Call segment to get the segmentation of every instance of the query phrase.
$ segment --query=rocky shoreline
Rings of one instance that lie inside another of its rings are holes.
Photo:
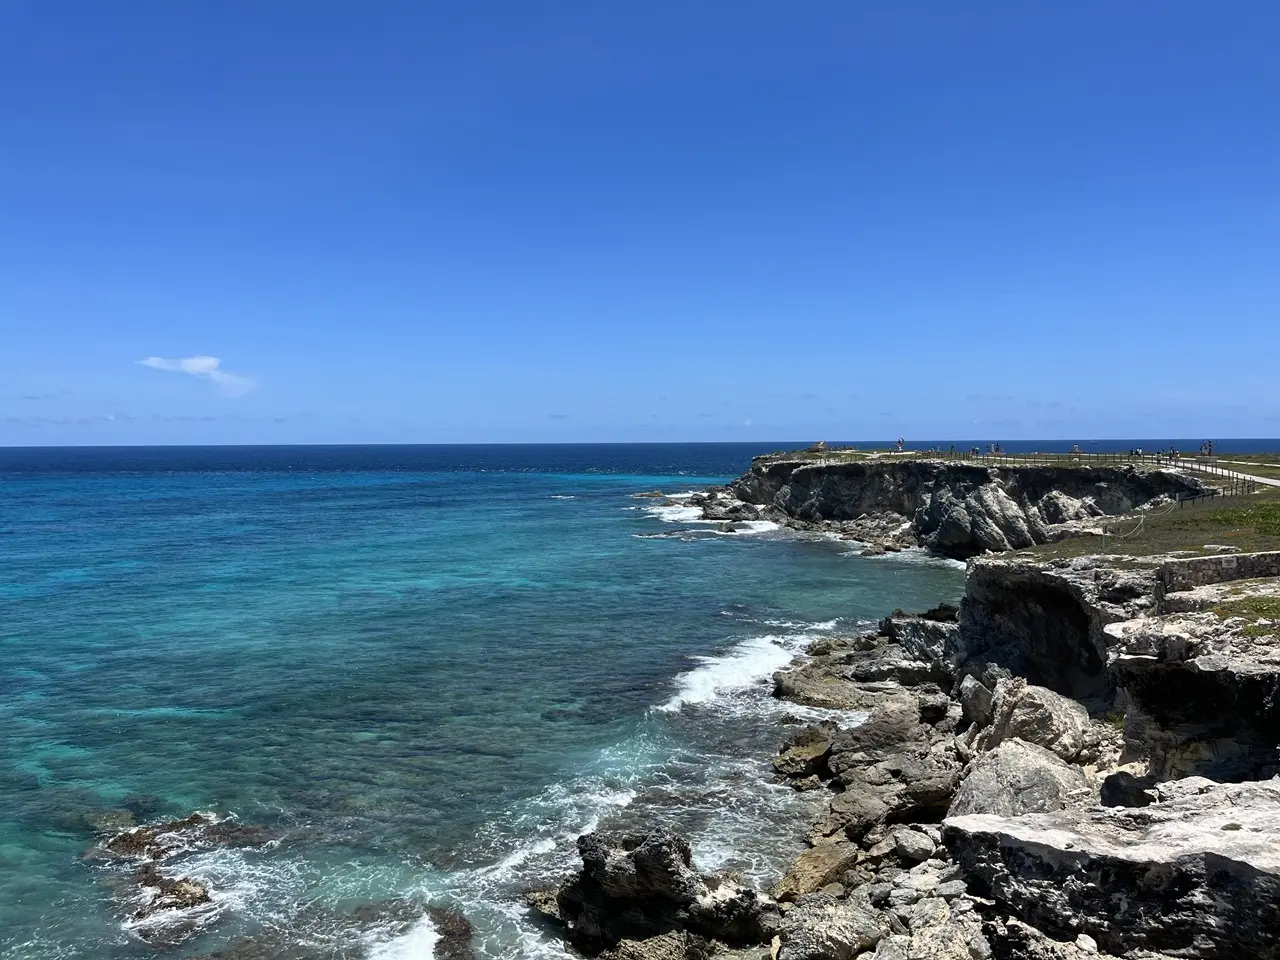
[[[814,462],[767,458],[734,484],[679,499],[730,532],[739,522],[764,520],[866,543],[869,552],[923,547],[969,559],[963,600],[919,613],[896,611],[862,634],[821,637],[772,679],[774,698],[852,718],[792,723],[771,768],[777,782],[821,800],[803,849],[771,890],[757,891],[735,876],[699,873],[688,840],[664,830],[590,833],[577,839],[582,869],[559,886],[527,893],[528,915],[578,954],[612,960],[989,960],[1280,959],[1280,616],[1269,615],[1280,596],[1280,553],[1086,557],[1066,560],[1007,553],[1010,547],[1088,533],[1092,518],[1177,497],[1187,478],[1085,468],[1076,476],[960,471],[932,461],[895,461],[875,469],[840,462],[826,479]],[[217,896],[182,870],[182,852],[221,846],[256,848],[289,840],[277,832],[206,814],[139,826],[124,810],[96,825],[101,838],[85,857],[117,865],[117,899],[131,932],[159,950],[182,944],[216,916]],[[352,933],[340,956],[365,957],[363,933],[374,927],[397,935],[429,922],[437,958],[463,960],[475,956],[469,919],[449,907],[412,899],[393,899],[340,914],[317,913],[299,920]],[[292,931],[276,929],[207,957],[243,960],[310,956]]]
[[[1119,467],[1028,466],[993,468],[966,463],[915,459],[844,460],[803,457],[774,456],[757,458],[748,471],[728,486],[699,493],[687,502],[702,508],[705,518],[730,524],[766,519],[795,529],[818,530],[865,543],[871,553],[921,547],[957,559],[1033,546],[1096,531],[1098,519],[1161,506],[1176,498],[1204,493],[1201,481],[1175,471]]]
[[[823,638],[774,678],[775,697],[811,707],[871,712],[863,724],[812,723],[793,731],[772,763],[778,777],[798,790],[826,792],[825,811],[808,831],[808,846],[766,896],[729,877],[699,875],[683,839],[666,833],[588,835],[580,841],[583,870],[559,889],[531,893],[530,906],[581,952],[614,960],[672,960],[727,955],[799,960],[1036,960],[1280,957],[1280,619],[1236,614],[1242,599],[1280,596],[1280,553],[1229,556],[1090,556],[1068,561],[992,556],[971,559],[963,602],[914,615],[896,612],[863,635]],[[960,477],[973,486],[960,497],[951,465],[895,463],[870,482],[864,464],[839,464],[833,476],[800,478],[813,464],[772,459],[731,486],[689,499],[720,523],[766,519],[861,539],[889,530],[880,548],[946,544],[962,555],[999,536],[1007,547],[1079,532],[1077,512],[1121,512],[1176,493],[1186,478],[1081,470],[1077,476]],[[881,483],[881,508],[922,476],[930,482],[878,512],[867,509],[867,484]]]

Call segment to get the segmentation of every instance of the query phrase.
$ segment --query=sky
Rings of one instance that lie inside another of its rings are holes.
[[[925,438],[1280,437],[1280,3],[1260,2],[769,2],[440,2],[3,0],[0,4],[0,444],[626,441]]]

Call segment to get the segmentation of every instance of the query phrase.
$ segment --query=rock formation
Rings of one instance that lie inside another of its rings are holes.
[[[1263,615],[1280,596],[1280,554],[1042,559],[1024,555],[972,558],[962,603],[912,616],[896,612],[862,635],[824,637],[774,678],[775,697],[812,707],[861,713],[793,728],[772,763],[778,779],[825,800],[802,851],[768,897],[693,870],[688,845],[667,834],[582,838],[583,871],[558,890],[533,896],[537,909],[564,926],[574,947],[617,960],[662,960],[713,955],[721,943],[765,945],[777,960],[1215,960],[1240,957],[1280,960],[1280,779],[1269,779],[1280,767],[1280,618]],[[730,488],[692,498],[708,518],[728,523],[763,518],[877,543],[876,550],[919,544],[956,557],[1023,547],[1079,532],[1093,519],[1198,488],[1175,473],[1085,468],[1000,469],[914,460],[841,461],[818,450],[812,458],[762,457]]]
[[[1132,468],[1061,466],[994,467],[919,459],[876,459],[851,461],[839,458],[770,456],[755,459],[750,470],[721,493],[704,494],[698,501],[707,519],[729,520],[765,517],[793,524],[830,529],[883,546],[922,545],[948,556],[967,557],[986,551],[1005,551],[1043,543],[1079,532],[1079,526],[1097,517],[1125,513],[1160,498],[1200,492],[1199,482],[1171,471],[1139,471]]]
[[[978,814],[948,819],[943,838],[972,887],[1008,912],[1050,934],[1068,939],[1086,932],[1102,949],[1120,954],[1141,949],[1202,958],[1246,957],[1263,960],[1280,957],[1280,780],[1224,785],[1196,777],[1160,786],[1160,802],[1141,808],[1088,808],[1012,817]]]
[[[112,861],[132,867],[129,879],[121,885],[123,905],[135,935],[156,946],[169,946],[191,937],[219,907],[209,886],[204,882],[177,872],[181,865],[175,862],[180,854],[196,849],[259,846],[275,838],[274,834],[260,827],[242,824],[233,819],[196,813],[183,819],[125,828],[106,835],[84,855],[87,860]],[[122,821],[132,821],[130,814]],[[102,821],[111,824],[109,816]]]
[[[683,933],[705,940],[714,939],[733,944],[767,943],[776,931],[780,913],[775,902],[728,879],[701,875],[693,868],[690,848],[686,840],[665,831],[612,835],[593,833],[579,838],[578,847],[584,866],[576,876],[556,890],[531,893],[530,905],[543,916],[565,928],[568,940],[580,951],[594,956],[608,949],[637,951],[635,944],[664,936],[662,950],[675,949],[668,935]],[[624,940],[633,944],[623,949]]]

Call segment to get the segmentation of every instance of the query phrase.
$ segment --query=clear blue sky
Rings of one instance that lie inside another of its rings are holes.
[[[1280,4],[1273,2],[700,2],[74,2],[11,0],[0,4],[0,443],[402,442],[932,437],[1280,436]]]

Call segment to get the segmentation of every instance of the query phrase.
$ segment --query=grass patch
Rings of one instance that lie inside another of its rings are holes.
[[[1111,535],[1077,537],[1030,549],[1024,553],[1043,558],[1069,558],[1102,553],[1140,557],[1183,551],[1204,555],[1216,552],[1203,549],[1209,544],[1231,546],[1243,552],[1280,550],[1280,488],[1270,488],[1252,495],[1194,502],[1167,512],[1156,511],[1147,517],[1139,529],[1137,516],[1109,518],[1101,522]]]
[[[1280,621],[1280,596],[1270,595],[1255,595],[1226,601],[1212,608],[1212,612],[1224,619],[1232,617],[1242,617],[1254,621],[1263,619]]]
[[[1122,711],[1113,711],[1108,713],[1103,717],[1103,721],[1114,729],[1123,730],[1126,722],[1126,714]]]
[[[1248,530],[1258,535],[1280,537],[1280,498],[1273,496],[1245,506],[1206,511],[1203,517],[1175,518],[1174,528],[1186,528],[1201,527],[1206,524],[1233,530]]]

